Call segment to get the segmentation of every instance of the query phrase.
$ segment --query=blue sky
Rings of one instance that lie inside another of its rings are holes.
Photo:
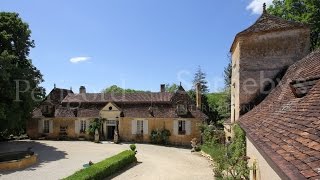
[[[223,71],[228,62],[227,55],[235,35],[253,23],[259,16],[263,1],[259,0],[229,0],[225,1],[203,0],[98,0],[94,1],[74,0],[58,0],[54,1],[32,0],[25,1],[11,0],[0,0],[0,11],[9,11],[18,12],[25,22],[29,23],[36,46],[31,52],[30,56],[35,66],[43,73],[45,82],[42,84],[49,92],[53,87],[54,82],[60,88],[72,88],[76,93],[80,85],[85,85],[88,92],[99,92],[104,88],[114,84],[122,87],[145,90],[158,91],[161,83],[182,83],[188,90],[191,86],[191,80],[199,65],[206,74],[211,91],[219,91],[223,86]]]

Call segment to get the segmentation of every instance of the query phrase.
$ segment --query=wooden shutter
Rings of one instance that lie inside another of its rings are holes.
[[[143,120],[143,132],[144,134],[148,134],[148,120]]]
[[[174,135],[178,135],[178,120],[174,120],[173,123],[173,133]]]
[[[132,120],[132,125],[131,126],[132,130],[132,134],[136,134],[137,132],[137,121],[136,120]]]
[[[44,123],[42,119],[38,120],[38,131],[39,133],[43,133],[43,125]]]
[[[79,120],[75,120],[75,134],[80,134],[80,127]]]
[[[53,119],[49,120],[49,133],[53,133],[53,120],[51,120]]]
[[[191,124],[191,120],[186,120],[185,123],[186,135],[190,135],[191,133],[191,127],[192,129]]]

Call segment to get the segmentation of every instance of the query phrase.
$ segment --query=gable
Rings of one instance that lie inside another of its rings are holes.
[[[100,111],[120,111],[120,108],[118,106],[111,102],[110,102]]]
[[[100,117],[108,119],[109,118],[113,118],[120,117],[121,109],[115,104],[111,102],[110,102],[105,106],[104,106],[100,112]]]

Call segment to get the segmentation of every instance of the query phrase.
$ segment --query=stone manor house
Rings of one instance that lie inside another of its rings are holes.
[[[271,15],[264,9],[263,14],[251,27],[237,34],[230,50],[232,55],[231,118],[225,125],[225,131],[232,137],[231,125],[236,122],[246,131],[246,146],[249,159],[249,166],[252,167],[250,178],[255,180],[260,179],[266,180],[287,179],[320,179],[320,50],[310,53],[310,28],[304,24],[285,20]]]
[[[160,92],[125,93],[121,94],[105,93],[87,93],[85,87],[81,86],[79,90],[79,94],[75,94],[70,90],[62,89],[54,87],[54,88],[40,105],[40,106],[33,111],[33,118],[27,121],[27,133],[31,139],[89,139],[93,137],[87,133],[90,123],[96,119],[100,119],[103,123],[100,132],[100,140],[113,140],[116,131],[122,141],[127,141],[150,142],[150,137],[152,130],[165,129],[169,130],[171,135],[169,139],[170,144],[185,145],[190,145],[190,141],[194,138],[201,139],[198,125],[208,118],[199,109],[201,101],[199,87],[197,90],[197,104],[193,102],[182,86],[180,85],[178,90],[174,93],[165,92],[165,85],[161,85]]]

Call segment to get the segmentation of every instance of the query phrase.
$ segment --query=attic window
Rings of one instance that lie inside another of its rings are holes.
[[[110,112],[112,110],[112,106],[110,106],[109,108]]]
[[[290,87],[292,91],[295,96],[295,97],[299,98],[303,97],[308,94],[308,93],[313,86],[317,83],[320,78],[320,77],[313,77],[315,78],[311,78],[303,80],[295,80],[290,83]]]
[[[177,107],[177,111],[176,111],[178,115],[185,115],[189,112],[187,112],[187,108],[186,105],[182,104],[178,104]]]

